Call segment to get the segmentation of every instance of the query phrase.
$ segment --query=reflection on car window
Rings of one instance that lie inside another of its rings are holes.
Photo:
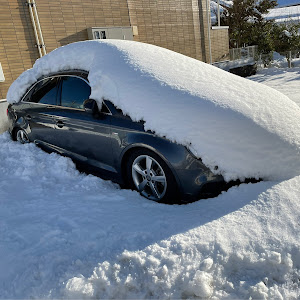
[[[55,105],[57,104],[56,100],[57,94],[58,84],[58,79],[56,78],[52,78],[50,79],[45,79],[39,82],[34,88],[32,93],[28,100],[30,102],[46,104]]]
[[[61,106],[83,109],[83,102],[87,99],[88,99],[91,93],[91,89],[89,85],[84,81],[80,78],[67,76],[63,76],[62,78],[61,76],[62,82],[61,104]]]

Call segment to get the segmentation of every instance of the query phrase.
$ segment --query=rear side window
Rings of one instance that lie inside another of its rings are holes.
[[[26,101],[43,104],[55,105],[57,104],[57,100],[58,82],[58,77],[50,78],[46,79],[45,79],[36,84],[32,91],[24,101]]]
[[[89,85],[83,80],[79,78],[75,77],[67,76],[62,76],[61,79],[62,84],[61,99],[61,106],[74,108],[83,109],[83,102],[88,99],[91,93],[91,89]]]

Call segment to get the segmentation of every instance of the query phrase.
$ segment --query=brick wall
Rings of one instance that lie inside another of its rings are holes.
[[[131,25],[138,27],[138,36],[135,37],[135,40],[157,45],[186,55],[195,58],[202,59],[202,50],[196,47],[197,40],[195,37],[195,29],[194,18],[196,18],[196,23],[199,24],[199,12],[197,9],[198,6],[193,4],[191,0],[159,0],[155,1],[143,0],[128,0],[128,4],[129,8]]]
[[[13,0],[5,1],[1,0],[0,4],[0,59],[5,77],[5,82],[0,84],[0,99],[6,97],[6,91],[13,80],[22,72],[26,69],[30,68],[37,57],[37,51],[33,46],[35,42],[32,27],[29,16],[28,9],[24,4],[24,1],[18,0]]]
[[[212,55],[212,61],[214,62],[219,61],[225,58],[226,54],[228,59],[229,51],[229,46],[228,39],[229,41],[228,33],[228,29],[226,28],[216,28],[211,30],[211,35]]]

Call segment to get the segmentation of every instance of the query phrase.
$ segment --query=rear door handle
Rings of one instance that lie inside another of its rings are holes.
[[[64,122],[60,120],[58,120],[57,122],[56,120],[56,124],[59,128],[63,128],[64,126]]]

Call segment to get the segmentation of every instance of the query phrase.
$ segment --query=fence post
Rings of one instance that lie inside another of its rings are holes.
[[[291,62],[292,60],[291,50],[290,52],[289,50],[288,55],[288,67],[291,68],[292,66]]]

